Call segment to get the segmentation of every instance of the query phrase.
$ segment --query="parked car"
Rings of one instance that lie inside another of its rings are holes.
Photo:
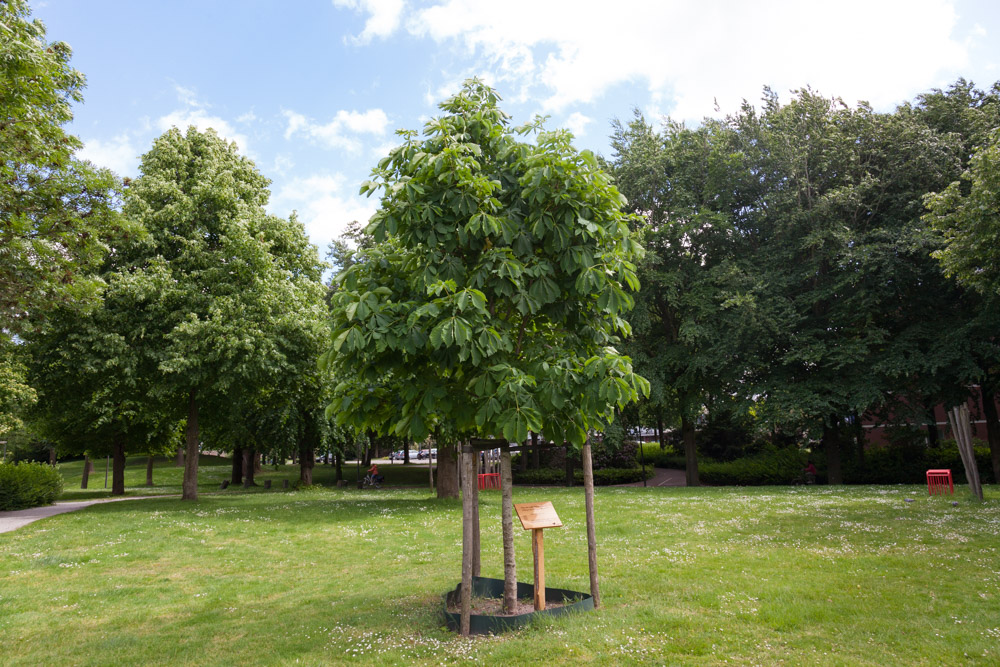
[[[437,457],[437,448],[431,448],[430,450],[426,449],[421,449],[418,455],[418,459],[423,460],[428,459],[428,451],[432,457],[436,459]]]
[[[399,450],[391,453],[389,457],[390,461],[395,461],[399,460],[400,461],[404,460],[405,455],[403,450]]]

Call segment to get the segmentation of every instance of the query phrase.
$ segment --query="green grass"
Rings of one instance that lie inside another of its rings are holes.
[[[146,457],[130,457],[126,462],[125,484],[127,496],[164,495],[180,495],[184,469],[175,465],[173,458],[154,457],[153,487],[146,487]],[[110,497],[111,476],[109,469],[107,485],[105,489],[105,460],[94,461],[95,470],[89,478],[88,489],[80,489],[84,461],[60,463],[59,468],[65,479],[65,488],[59,500],[84,500]],[[221,481],[231,479],[231,459],[203,454],[199,460],[198,493],[218,492]],[[380,472],[386,476],[385,486],[428,486],[428,472],[426,466],[397,464],[380,466]],[[281,487],[284,479],[293,485],[299,478],[299,467],[291,465],[276,466],[264,465],[261,473],[254,475],[258,486],[251,491],[264,492],[263,481],[270,479],[274,488]],[[335,485],[335,470],[333,466],[317,463],[313,470],[314,484],[331,486]],[[353,484],[359,471],[352,462],[343,466],[344,479]],[[241,488],[220,492],[228,494],[247,492]],[[362,467],[359,474],[363,477],[366,469]]]
[[[0,536],[0,657],[8,665],[65,664],[377,664],[398,665],[479,662],[492,665],[548,663],[637,664],[893,665],[998,664],[1000,654],[1000,488],[988,487],[986,503],[974,504],[965,496],[927,498],[925,487],[649,488],[601,488],[596,500],[603,608],[498,637],[464,640],[441,628],[441,595],[460,579],[460,504],[432,499],[421,489],[323,489],[206,495],[192,504],[169,498],[99,505],[48,519]],[[516,488],[514,501],[552,500],[565,526],[546,531],[547,582],[554,587],[588,591],[583,499],[581,489]],[[499,493],[482,495],[483,575],[501,576]],[[520,577],[531,580],[529,533],[516,530]]]

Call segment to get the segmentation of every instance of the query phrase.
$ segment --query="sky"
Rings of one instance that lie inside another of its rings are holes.
[[[608,139],[613,119],[629,120],[636,109],[655,122],[668,116],[695,126],[702,118],[736,111],[744,98],[757,104],[766,85],[788,100],[791,91],[805,86],[853,104],[861,99],[886,112],[932,88],[945,88],[961,76],[986,89],[1000,78],[1000,3],[995,0],[714,0],[683,0],[592,2],[585,0],[428,0],[29,0],[35,16],[46,24],[50,41],[66,41],[73,49],[73,65],[87,76],[88,86],[69,129],[85,142],[80,155],[123,176],[138,176],[140,157],[170,126],[212,128],[238,146],[272,182],[269,212],[286,217],[294,209],[321,252],[352,220],[367,221],[378,201],[358,196],[359,185],[397,140],[396,129],[419,130],[467,77],[478,76],[497,89],[516,125],[547,114],[549,127],[566,127],[576,135],[575,144],[612,158]]]

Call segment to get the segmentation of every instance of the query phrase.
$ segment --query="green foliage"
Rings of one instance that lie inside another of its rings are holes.
[[[74,158],[72,153],[83,145],[77,138],[66,133],[64,126],[72,120],[71,103],[82,101],[83,75],[70,66],[71,50],[64,42],[47,42],[43,23],[30,19],[30,11],[25,0],[9,0],[0,4],[0,333],[4,337],[26,329],[29,319],[38,322],[55,303],[75,303],[91,299],[100,283],[85,275],[87,268],[99,263],[106,253],[108,238],[118,234],[123,223],[114,211],[118,202],[118,185],[113,175]]]
[[[0,462],[0,511],[20,510],[53,503],[63,490],[63,479],[56,468],[49,465],[38,463],[20,463],[14,464]]]
[[[962,176],[965,186],[960,182],[953,182],[940,193],[928,195],[925,201],[930,211],[924,218],[943,234],[945,246],[934,253],[947,275],[956,277],[961,283],[969,286],[983,294],[1000,295],[1000,129],[992,133],[985,143],[976,148],[968,169]]]
[[[954,483],[966,484],[964,467],[955,440],[943,440],[939,447],[929,448],[922,442],[901,443],[884,447],[873,448],[866,451],[863,463],[853,462],[845,467],[845,482],[853,484],[919,484],[925,481],[927,469],[951,469]],[[997,483],[993,478],[989,448],[981,441],[974,441],[976,460],[982,484]]]
[[[521,485],[545,485],[560,486],[565,485],[565,471],[553,468],[542,468],[538,470],[521,471],[517,469],[513,470],[514,483]],[[607,486],[639,482],[643,481],[643,471],[639,468],[625,467],[627,468],[605,468],[600,470],[594,469],[594,486]],[[574,484],[581,485],[583,481],[583,470],[575,469],[574,474]],[[646,473],[646,479],[652,478],[655,472],[651,466],[647,466]]]
[[[788,485],[802,476],[802,471],[806,464],[806,455],[795,449],[769,449],[755,456],[726,462],[702,462],[698,468],[703,482],[712,485],[729,485],[746,486],[769,485]]]
[[[633,304],[629,292],[639,288],[634,266],[643,251],[628,229],[629,217],[620,212],[624,200],[589,152],[572,149],[569,132],[543,132],[540,122],[513,130],[492,89],[470,80],[458,95],[439,105],[445,114],[426,123],[423,140],[414,133],[403,133],[406,142],[379,163],[361,193],[382,192],[380,206],[366,230],[374,241],[339,278],[339,288],[332,298],[333,343],[323,359],[340,381],[328,410],[359,430],[372,429],[422,441],[438,424],[449,423],[461,433],[493,434],[518,442],[543,429],[549,439],[582,444],[589,429],[611,422],[614,406],[623,406],[649,390],[645,380],[632,372],[631,362],[614,348],[631,329],[622,316]],[[518,141],[514,135],[537,131],[536,144]]]

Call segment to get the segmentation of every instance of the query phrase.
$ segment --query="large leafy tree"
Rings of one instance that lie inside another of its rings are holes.
[[[975,151],[968,168],[961,177],[967,184],[956,180],[941,192],[928,197],[927,203],[930,210],[928,220],[944,235],[945,245],[935,253],[947,274],[955,277],[962,283],[987,296],[1000,295],[1000,130],[996,130]]]
[[[109,235],[115,234],[118,221],[114,213],[118,195],[114,176],[72,156],[82,143],[63,128],[72,118],[71,103],[81,101],[85,77],[70,65],[71,50],[64,42],[47,42],[45,28],[39,20],[31,20],[27,4],[22,0],[8,0],[0,4],[0,336],[7,337],[23,329],[28,318],[38,318],[59,303],[79,301],[95,295],[98,283],[88,276],[88,270],[98,265],[106,252]]]
[[[382,191],[381,206],[366,229],[375,241],[339,279],[340,288],[332,298],[333,345],[325,357],[340,378],[330,409],[359,430],[372,429],[420,441],[432,431],[502,437],[507,441],[524,442],[530,431],[583,446],[592,592],[598,605],[588,431],[611,422],[615,410],[648,393],[648,383],[632,371],[631,362],[615,348],[631,329],[622,315],[634,305],[629,291],[639,289],[634,267],[643,250],[630,234],[623,199],[591,153],[574,151],[568,131],[543,132],[539,121],[519,131],[538,131],[535,145],[519,141],[493,90],[474,79],[440,106],[444,114],[426,123],[423,136],[404,132],[405,142],[382,160],[361,192]],[[469,450],[465,463],[462,631],[468,633],[469,595],[478,542],[474,506],[473,458]],[[516,599],[509,450],[502,448],[505,607]]]
[[[115,264],[116,255],[112,255],[101,278],[104,285],[99,302],[88,307],[59,307],[52,312],[44,329],[26,336],[31,358],[30,380],[40,399],[30,414],[36,430],[58,445],[61,452],[70,454],[113,455],[112,495],[124,495],[124,467],[127,454],[159,454],[175,443],[177,421],[171,409],[153,391],[156,375],[156,357],[145,340],[146,328],[143,313],[160,287],[147,274],[122,271]]]
[[[633,401],[648,385],[614,347],[631,328],[621,315],[633,305],[627,290],[638,288],[634,265],[643,250],[629,233],[627,217],[620,211],[623,199],[590,153],[574,151],[567,132],[539,132],[536,145],[518,141],[494,90],[472,80],[455,96],[440,105],[445,114],[426,123],[423,139],[412,133],[380,163],[361,192],[383,191],[380,208],[367,229],[375,244],[360,253],[360,260],[340,276],[340,290],[333,296],[333,345],[325,359],[343,371],[336,375],[355,379],[339,383],[332,407],[348,424],[421,440],[444,420],[461,432],[501,435],[511,441],[525,441],[528,431],[543,431],[550,440],[584,443],[588,430],[611,421],[613,407]],[[537,124],[520,131],[541,129]]]
[[[167,396],[186,416],[186,455],[183,497],[196,499],[200,406],[223,413],[281,377],[297,373],[303,331],[323,317],[321,265],[316,249],[308,243],[301,224],[267,215],[263,208],[268,198],[267,181],[248,158],[239,155],[235,145],[220,139],[213,131],[201,132],[192,127],[185,133],[173,128],[157,139],[142,160],[139,176],[126,192],[124,212],[148,231],[148,237],[124,251],[132,272],[154,277],[157,289],[143,313],[143,332],[157,359],[158,376],[155,391]]]
[[[643,242],[648,252],[639,268],[642,287],[630,319],[636,333],[627,348],[639,371],[652,382],[648,416],[658,423],[680,421],[687,464],[687,485],[698,485],[695,439],[695,423],[710,395],[727,392],[742,396],[739,383],[752,360],[758,312],[753,282],[739,264],[741,256],[739,179],[731,168],[726,126],[709,121],[696,130],[668,121],[659,133],[639,113],[626,125],[614,122],[612,140],[615,155],[611,166],[622,191],[628,198],[630,211],[643,214]]]
[[[915,314],[934,312],[907,296],[914,291],[940,288],[940,276],[929,266],[926,249],[912,241],[919,223],[921,195],[947,175],[955,156],[950,145],[907,114],[877,114],[863,103],[853,108],[804,89],[786,106],[769,96],[760,114],[749,108],[731,119],[738,157],[763,185],[756,201],[751,202],[748,235],[754,240],[755,260],[781,322],[767,342],[770,353],[756,384],[769,412],[822,432],[831,483],[841,481],[840,446],[852,418],[882,404],[921,364],[930,363],[926,323]]]

